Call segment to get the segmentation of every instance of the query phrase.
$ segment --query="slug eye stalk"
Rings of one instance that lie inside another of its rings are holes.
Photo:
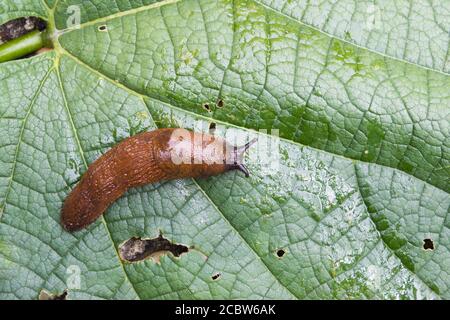
[[[255,143],[257,142],[257,138],[254,138],[248,142],[244,145],[239,147],[234,147],[233,155],[234,157],[234,164],[232,165],[232,169],[235,169],[240,171],[244,173],[245,177],[249,177],[249,172],[248,170],[243,163],[244,156],[246,151]]]
[[[240,164],[236,166],[236,169],[244,173],[247,178],[249,177],[249,172],[247,168],[242,164]]]

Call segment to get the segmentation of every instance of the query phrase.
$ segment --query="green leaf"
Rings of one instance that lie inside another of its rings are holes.
[[[18,1],[14,0],[4,0],[0,5],[0,21],[2,24],[7,21],[16,18],[27,16],[47,17],[46,5],[43,1],[29,0],[22,0]]]
[[[37,298],[42,290],[58,295],[67,289],[69,299],[92,298],[116,299],[295,298],[391,298],[406,299],[450,298],[450,164],[450,60],[448,47],[449,7],[426,4],[404,8],[396,1],[381,1],[375,9],[356,1],[339,1],[331,7],[326,0],[315,5],[301,1],[113,1],[107,6],[100,0],[19,1],[4,1],[0,6],[0,22],[31,12],[47,19],[55,38],[55,51],[43,55],[0,65],[0,298]],[[217,123],[219,134],[228,129],[267,138],[261,129],[280,130],[278,167],[267,168],[263,159],[248,157],[249,179],[234,171],[214,178],[163,182],[129,190],[93,226],[72,235],[64,231],[59,225],[61,204],[89,164],[114,144],[135,133],[160,127],[177,126],[206,131],[210,123]],[[189,252],[131,263],[120,260],[119,247],[131,237],[154,238],[160,234],[172,242],[190,247]],[[383,19],[374,29],[363,29],[372,11],[381,10]],[[81,26],[67,24],[73,4],[79,7]],[[434,249],[423,249],[431,240]]]

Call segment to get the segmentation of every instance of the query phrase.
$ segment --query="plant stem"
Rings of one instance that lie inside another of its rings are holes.
[[[22,36],[12,40],[0,45],[0,63],[16,59],[25,56],[34,52],[44,47],[48,42],[47,32],[43,32],[36,30]]]

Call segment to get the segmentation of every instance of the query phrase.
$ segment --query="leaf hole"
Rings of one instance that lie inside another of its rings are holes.
[[[426,250],[434,250],[434,243],[432,239],[428,238],[424,239],[423,240],[423,249]]]
[[[285,254],[286,253],[285,250],[281,249],[278,249],[276,252],[277,257],[282,258]]]
[[[107,26],[105,25],[100,25],[98,28],[99,31],[102,32],[106,32],[107,30]]]
[[[221,276],[221,274],[220,273],[216,273],[214,274],[213,274],[211,278],[212,278],[213,281],[218,280]]]
[[[214,132],[216,129],[216,123],[212,122],[213,123],[210,123],[209,127],[209,131],[210,133],[214,133]]]
[[[180,255],[189,251],[188,247],[184,245],[173,243],[168,240],[161,235],[157,237],[152,239],[143,239],[139,237],[133,237],[128,240],[122,244],[119,248],[119,253],[122,260],[129,262],[136,262],[150,258],[154,258],[155,262],[159,262],[160,257],[169,253],[178,258]]]
[[[45,290],[41,290],[41,291],[38,298],[40,300],[67,300],[67,296],[68,294],[67,290],[64,290],[61,294],[57,294],[49,293],[49,292]]]
[[[211,108],[209,104],[208,103],[204,103],[203,106],[203,108],[209,112],[211,112]]]
[[[221,99],[219,99],[216,104],[218,106],[216,107],[222,108],[224,105],[224,101]]]

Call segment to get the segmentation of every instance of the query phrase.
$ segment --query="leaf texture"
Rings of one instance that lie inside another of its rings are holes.
[[[450,211],[450,89],[448,42],[444,35],[449,11],[445,4],[411,2],[406,15],[401,1],[381,1],[376,9],[355,1],[319,1],[315,4],[295,1],[111,1],[46,1],[6,1],[0,5],[0,21],[31,13],[46,18],[55,35],[55,50],[41,56],[0,64],[0,298],[36,299],[42,289],[57,294],[67,289],[69,299],[220,299],[292,299],[343,298],[425,299],[450,297],[449,215]],[[183,127],[207,130],[210,123],[239,132],[248,132],[264,139],[267,135],[260,129],[278,129],[280,133],[278,168],[268,168],[259,159],[248,158],[249,179],[235,172],[207,179],[169,181],[133,189],[111,206],[106,215],[86,230],[70,235],[59,224],[61,204],[89,164],[114,144],[135,133],[160,127]],[[117,251],[120,245],[131,237],[155,238],[160,234],[171,241],[188,246],[189,252],[178,257],[164,255],[158,263],[150,259],[134,263],[122,262]],[[375,10],[382,10],[381,28],[364,31],[365,18]],[[81,26],[67,25],[74,5],[80,10]],[[434,249],[423,249],[426,238],[433,242]],[[80,281],[74,286],[74,273]]]

